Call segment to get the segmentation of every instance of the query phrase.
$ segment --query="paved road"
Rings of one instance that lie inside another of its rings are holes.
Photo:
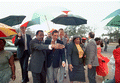
[[[18,60],[15,61],[16,71],[16,80],[14,81],[11,80],[10,83],[21,83],[22,76],[21,75],[21,71],[20,67],[19,62]],[[113,50],[113,48],[114,50],[117,44],[115,43],[110,43],[108,46],[108,51],[106,52],[102,52],[103,55],[108,57],[109,59],[112,54]],[[109,69],[109,73],[108,76],[104,77],[107,79],[112,79],[113,78],[113,74],[111,70],[111,66],[112,65],[108,64]],[[97,83],[102,83],[102,79],[103,81],[102,77],[97,75],[96,77]],[[27,83],[33,83],[33,81],[31,72],[27,72],[29,73],[29,77],[30,81]],[[86,71],[85,69],[86,82],[82,82],[85,83],[89,83],[87,76],[87,68],[85,65],[85,67]],[[64,79],[64,83],[70,83],[69,78],[67,73],[67,77],[68,78]],[[73,82],[76,83],[78,82]],[[66,69],[66,71],[67,71],[67,70]],[[59,76],[59,75],[58,74],[58,76]]]

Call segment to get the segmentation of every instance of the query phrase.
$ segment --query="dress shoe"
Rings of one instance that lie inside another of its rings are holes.
[[[57,83],[57,79],[56,81],[53,82],[56,83]]]
[[[65,80],[67,76],[65,72],[64,75]]]
[[[25,81],[22,80],[22,83],[26,83],[29,82],[29,79],[28,79]]]
[[[22,83],[26,83],[30,81],[25,82],[24,80]]]
[[[27,79],[26,82],[29,82],[29,79]]]

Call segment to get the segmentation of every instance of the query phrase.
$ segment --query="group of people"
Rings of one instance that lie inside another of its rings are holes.
[[[21,33],[19,33],[16,36],[14,45],[17,46],[17,56],[19,59],[20,64],[22,73],[22,83],[26,83],[29,82],[28,73],[28,71],[32,71],[33,83],[63,83],[64,79],[65,77],[66,79],[66,70],[68,67],[68,73],[70,80],[71,83],[73,83],[75,81],[81,82],[85,82],[85,74],[84,70],[85,70],[84,66],[87,65],[88,69],[88,75],[89,83],[96,83],[96,73],[104,78],[108,73],[108,69],[107,64],[109,61],[109,59],[101,54],[101,42],[100,38],[95,38],[94,40],[95,34],[92,32],[91,31],[88,35],[88,39],[90,39],[86,42],[85,43],[86,38],[82,38],[76,34],[70,41],[69,38],[62,28],[57,31],[58,30],[54,30],[51,34],[49,31],[48,36],[44,41],[44,33],[42,30],[38,30],[36,33],[36,38],[34,39],[31,38],[31,36],[25,33],[26,28],[24,27],[20,27]],[[4,39],[0,39],[0,83],[8,83],[12,75],[12,79],[15,80],[16,76],[15,75],[15,71],[14,58],[12,53],[10,52],[4,51],[5,41]],[[59,80],[57,80],[58,72],[59,70]],[[29,56],[30,58],[31,56],[30,62],[28,65]],[[115,77],[116,79],[120,79],[116,76]],[[117,51],[114,51],[114,55],[116,52]],[[117,57],[116,55],[116,59],[118,59]],[[68,66],[67,68],[67,64],[68,62]],[[119,70],[115,72],[117,73]]]

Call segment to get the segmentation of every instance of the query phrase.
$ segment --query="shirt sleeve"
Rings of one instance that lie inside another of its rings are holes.
[[[8,51],[7,56],[8,59],[10,59],[10,57],[14,54],[12,52]]]
[[[53,45],[49,45],[49,49],[52,50],[51,46]]]

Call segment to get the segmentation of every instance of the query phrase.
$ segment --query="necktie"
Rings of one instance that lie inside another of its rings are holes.
[[[51,44],[55,44],[55,41],[51,41]],[[55,50],[55,48],[53,48],[53,53]]]
[[[24,33],[23,36],[22,35],[25,47],[25,50],[27,50],[27,42],[26,35]]]
[[[25,35],[22,36],[24,41],[25,43]]]

